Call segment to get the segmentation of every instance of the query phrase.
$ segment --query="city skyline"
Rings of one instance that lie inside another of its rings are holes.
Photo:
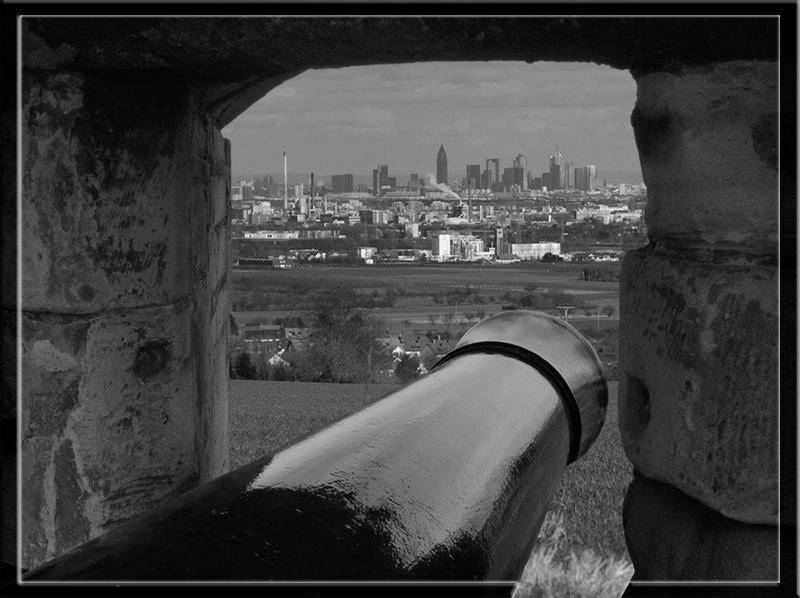
[[[395,173],[436,173],[436,150],[442,145],[447,149],[450,176],[464,177],[466,164],[483,164],[487,158],[499,157],[502,167],[510,166],[518,153],[527,156],[528,168],[534,175],[547,171],[547,162],[556,145],[563,148],[570,164],[598,164],[598,170],[641,172],[629,119],[635,100],[635,85],[629,73],[587,63],[551,63],[483,62],[479,63],[426,63],[356,67],[307,71],[271,91],[222,131],[231,141],[233,176],[274,172],[285,150],[289,156],[291,172],[313,171],[329,175],[342,173],[369,174],[377,163],[389,164]]]

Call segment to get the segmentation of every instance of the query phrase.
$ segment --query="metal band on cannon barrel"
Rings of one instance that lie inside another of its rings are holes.
[[[502,342],[490,341],[482,341],[459,346],[444,356],[435,364],[434,368],[462,355],[483,353],[492,354],[498,354],[520,360],[544,374],[558,391],[563,403],[571,427],[570,448],[567,464],[572,463],[577,459],[580,446],[581,430],[580,414],[576,400],[570,388],[558,371],[548,362],[536,354],[520,346]]]

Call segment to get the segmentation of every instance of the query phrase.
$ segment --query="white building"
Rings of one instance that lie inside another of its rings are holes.
[[[470,235],[465,235],[457,233],[441,233],[432,239],[432,247],[433,259],[441,262],[454,260],[455,261],[476,261],[480,259],[490,259],[494,254],[493,250],[485,252],[483,239]]]
[[[369,246],[370,247],[357,247],[357,253],[358,257],[366,260],[374,257],[377,252],[377,248]]]
[[[451,234],[439,234],[432,239],[432,251],[434,259],[441,262],[450,260]]]
[[[514,243],[510,244],[510,252],[524,260],[540,260],[547,252],[557,256],[561,254],[561,244],[557,242],[541,242],[539,243]]]
[[[299,231],[258,231],[254,232],[244,232],[244,238],[251,239],[282,240],[297,239],[299,238]]]

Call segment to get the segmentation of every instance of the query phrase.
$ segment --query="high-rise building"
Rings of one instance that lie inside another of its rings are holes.
[[[522,189],[524,179],[523,168],[519,166],[512,166],[504,169],[502,180],[504,186],[509,187],[513,185],[518,185]]]
[[[574,187],[579,190],[587,190],[585,179],[585,167],[575,167],[574,170]]]
[[[488,189],[492,189],[492,171],[486,168],[481,175],[481,188]]]
[[[508,252],[504,236],[504,230],[501,228],[497,228],[495,231],[495,251],[497,256],[504,254]]]
[[[501,184],[499,158],[487,158],[485,162],[486,166],[486,170],[490,171],[491,175],[491,179],[488,183],[487,188],[494,190]]]
[[[333,175],[331,180],[332,190],[333,193],[348,193],[354,191],[353,178],[353,174],[342,174],[340,175]]]
[[[595,165],[585,165],[585,176],[586,180],[587,190],[596,190],[601,186],[598,184],[597,173],[597,169]]]
[[[523,191],[527,191],[528,187],[527,182],[527,174],[528,170],[527,165],[527,156],[519,152],[513,162],[513,167],[522,169],[522,178],[521,185]]]
[[[446,184],[448,180],[447,157],[446,152],[443,147],[443,145],[440,145],[440,148],[437,154],[437,161],[436,159],[437,167],[437,183]]]
[[[556,153],[550,156],[549,163],[549,189],[557,189],[561,188],[562,175],[561,172],[561,155],[556,147]]]
[[[378,164],[376,169],[373,170],[373,194],[376,196],[380,195],[382,187],[388,185],[388,164]]]
[[[478,187],[481,185],[480,166],[479,164],[466,164],[466,176],[468,185],[473,189]]]

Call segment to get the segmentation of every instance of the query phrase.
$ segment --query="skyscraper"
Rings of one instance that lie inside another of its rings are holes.
[[[523,191],[527,191],[528,187],[527,182],[528,165],[527,164],[527,156],[519,152],[513,162],[513,167],[522,169],[522,175],[521,186]]]
[[[486,168],[491,174],[491,179],[486,187],[493,189],[501,183],[499,161],[499,159],[495,158],[487,158],[486,161]]]
[[[440,148],[437,154],[437,183],[447,184],[448,179],[447,164],[447,156],[442,144]]]
[[[594,190],[599,187],[597,179],[597,169],[595,165],[587,165],[584,167],[585,171],[585,175],[587,190]]]
[[[332,185],[332,193],[342,193],[353,192],[354,189],[353,184],[353,174],[343,174],[341,175],[332,175],[331,183]]]
[[[468,184],[473,189],[478,187],[481,185],[480,166],[479,164],[467,164],[466,169],[466,176]]]
[[[388,184],[388,164],[378,164],[377,169],[373,169],[373,195],[377,196],[380,195],[381,189],[384,186]]]
[[[585,167],[576,167],[574,170],[574,188],[581,190],[587,190],[585,179]]]
[[[561,175],[560,170],[560,166],[555,155],[550,155],[549,172],[549,179],[548,177],[549,184],[548,189],[556,189],[560,188]]]

